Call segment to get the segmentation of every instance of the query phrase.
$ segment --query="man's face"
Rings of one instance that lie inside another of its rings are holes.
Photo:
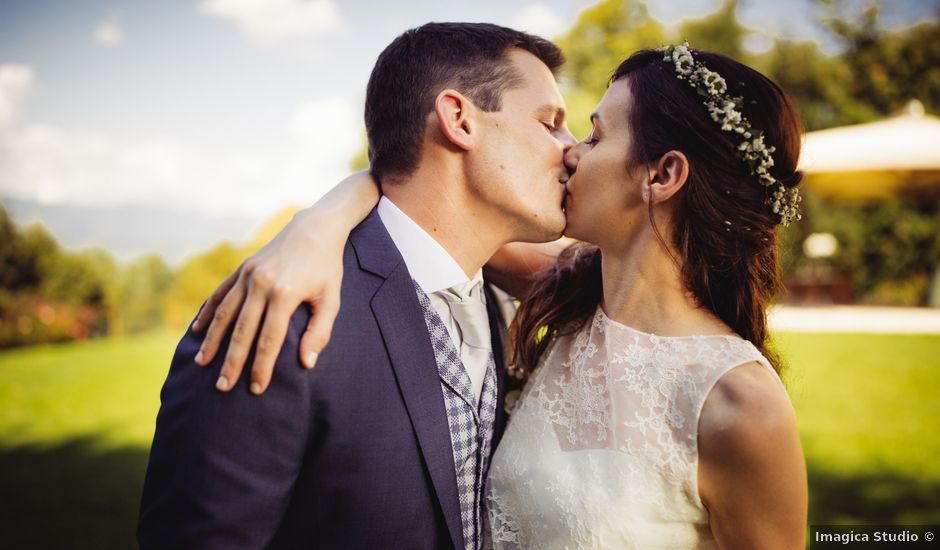
[[[529,52],[519,49],[511,49],[507,56],[523,79],[523,84],[505,91],[502,96],[502,108],[499,112],[481,113],[481,138],[472,169],[474,188],[480,199],[496,209],[505,219],[511,240],[542,242],[559,238],[565,227],[565,217],[562,207],[568,173],[564,163],[564,153],[576,142],[566,127],[564,102],[553,75],[547,66]]]

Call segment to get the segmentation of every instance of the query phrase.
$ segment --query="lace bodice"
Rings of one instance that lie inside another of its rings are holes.
[[[557,338],[519,402],[490,467],[487,490],[491,542],[495,548],[604,548],[673,549],[714,547],[706,511],[699,497],[697,478],[697,434],[700,411],[709,392],[721,376],[733,368],[756,360],[772,371],[769,363],[750,342],[735,336],[658,337],[610,320],[599,307],[591,322],[574,335]]]

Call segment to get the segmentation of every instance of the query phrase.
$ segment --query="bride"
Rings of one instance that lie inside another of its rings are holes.
[[[767,347],[766,307],[778,286],[777,228],[800,218],[797,168],[802,127],[790,101],[770,79],[725,56],[691,49],[686,45],[634,53],[617,68],[606,93],[592,116],[592,132],[565,155],[572,175],[567,183],[565,235],[581,241],[558,253],[558,248],[519,243],[505,246],[487,265],[487,277],[522,300],[512,328],[516,374],[528,382],[494,455],[486,489],[491,543],[495,548],[803,548],[808,507],[805,467],[793,410],[777,373],[781,365]],[[278,310],[268,307],[263,331],[284,325],[294,307],[303,301],[334,305],[339,292],[341,242],[313,240],[325,226],[338,226],[328,215],[299,215],[281,235],[247,262],[214,293],[194,325],[203,329],[214,318],[199,361],[207,364],[245,295],[246,279],[273,272],[273,281],[254,281],[252,299],[243,306],[254,315],[247,326],[257,327],[267,298],[254,289],[293,288]],[[375,184],[366,176],[353,176],[323,201],[331,206],[375,203]],[[302,358],[310,366],[323,348],[336,307],[321,307],[301,349],[315,352]],[[296,253],[313,243],[325,254]],[[265,381],[271,370],[258,369],[252,379]],[[213,315],[224,298],[228,316]],[[242,361],[226,362],[236,378]],[[348,231],[360,220],[344,219],[343,228]]]

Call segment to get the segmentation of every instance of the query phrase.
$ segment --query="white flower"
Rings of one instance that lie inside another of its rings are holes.
[[[703,102],[712,120],[720,125],[721,130],[741,136],[742,141],[738,144],[737,149],[759,183],[768,189],[767,203],[783,225],[788,226],[790,222],[801,219],[800,207],[801,197],[797,189],[787,189],[770,174],[770,170],[775,164],[772,155],[775,151],[775,147],[766,145],[762,134],[754,135],[750,123],[737,106],[743,104],[743,97],[728,97],[727,92],[727,83],[721,75],[696,62],[687,43],[676,46],[665,46],[659,50],[664,53],[663,61],[674,64],[677,78],[688,82],[696,91],[706,96]],[[770,192],[772,186],[776,187]]]

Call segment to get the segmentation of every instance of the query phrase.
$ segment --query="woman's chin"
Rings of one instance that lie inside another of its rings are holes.
[[[563,232],[564,237],[579,240],[583,240],[581,233],[578,229],[577,224],[572,222],[573,220],[567,210],[566,212],[566,225]]]

